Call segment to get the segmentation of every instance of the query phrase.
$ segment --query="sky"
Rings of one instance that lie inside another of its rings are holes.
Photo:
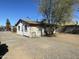
[[[7,17],[10,21],[11,23],[11,25],[15,25],[18,20],[21,19],[26,19],[28,17],[34,20],[39,19],[39,21],[42,17],[42,16],[39,12],[38,7],[38,3],[35,2],[35,0],[0,0],[0,25],[5,26]],[[77,11],[74,11],[73,14],[74,14],[73,19],[77,20],[78,22],[79,20],[79,12]],[[75,9],[76,10],[77,7],[78,9],[78,5]]]
[[[7,17],[10,21],[11,23],[11,25],[15,25],[16,22],[20,19],[26,19],[28,17],[34,20],[39,19],[43,18],[42,17],[40,13],[39,12],[38,7],[38,3],[35,2],[35,0],[0,0],[0,25],[6,26],[5,25]]]
[[[74,21],[78,21],[79,23],[79,4],[76,4],[74,7],[73,18]]]

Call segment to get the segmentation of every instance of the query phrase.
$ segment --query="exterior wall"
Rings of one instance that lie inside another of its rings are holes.
[[[23,35],[22,29],[23,31],[22,27],[24,25],[21,23],[20,22],[17,26],[17,34]],[[20,26],[20,30],[18,30],[18,26]]]
[[[23,34],[24,36],[28,36],[29,37],[30,36],[29,27],[27,24],[27,31],[25,28],[25,24],[23,27]]]
[[[19,23],[17,26],[17,34],[18,34],[30,37],[41,37],[42,32],[40,27],[34,26],[28,26],[27,24],[27,30],[25,30],[25,25],[22,24],[24,23]],[[18,26],[20,26],[20,30],[18,30]]]
[[[22,24],[24,23],[19,23],[17,26],[17,34],[28,36],[29,36],[28,28],[27,26],[27,31],[25,31],[25,25]],[[18,30],[18,26],[20,26],[20,30]]]
[[[41,36],[41,32],[40,27],[32,27],[32,26],[28,28],[29,36],[32,37],[40,37]]]
[[[45,35],[44,30],[44,28],[41,28],[41,35],[44,36]]]

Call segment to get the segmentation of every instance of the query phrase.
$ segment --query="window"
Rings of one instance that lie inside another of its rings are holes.
[[[27,25],[25,25],[25,31],[27,31]]]
[[[20,26],[18,26],[18,30],[20,31]]]

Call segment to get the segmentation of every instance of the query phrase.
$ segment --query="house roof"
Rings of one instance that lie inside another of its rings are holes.
[[[31,24],[38,24],[40,23],[35,21],[29,20],[22,20],[24,21]]]
[[[23,20],[24,19],[19,19],[19,21],[14,25],[17,26],[20,22],[24,22],[25,23],[37,25],[41,23],[39,22],[33,21],[29,19]]]

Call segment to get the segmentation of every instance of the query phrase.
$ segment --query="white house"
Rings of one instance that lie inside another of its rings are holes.
[[[39,37],[44,34],[44,30],[43,27],[40,26],[40,23],[33,21],[24,20],[20,19],[16,24],[17,30],[17,34],[23,35],[29,37]]]

